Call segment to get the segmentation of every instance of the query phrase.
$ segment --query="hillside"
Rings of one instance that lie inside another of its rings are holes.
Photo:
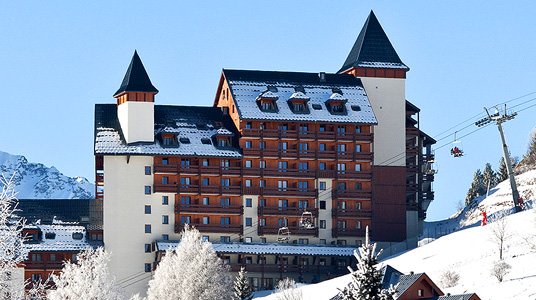
[[[418,248],[382,261],[405,273],[414,272],[425,272],[440,286],[445,293],[458,294],[466,292],[475,292],[483,299],[536,299],[536,245],[536,209],[531,209],[507,217],[507,231],[511,237],[506,242],[505,261],[512,266],[511,271],[501,284],[490,274],[491,265],[499,258],[497,245],[492,240],[492,228],[497,225],[493,223],[480,227],[481,216],[480,209],[486,210],[492,222],[500,213],[509,212],[512,206],[510,185],[505,181],[492,190],[489,197],[482,197],[477,200],[476,204],[465,209],[450,219],[427,224],[428,236],[424,236],[427,243]],[[346,275],[326,281],[302,287],[303,299],[329,299],[338,293],[337,288],[343,288],[350,280],[350,276]],[[536,171],[534,170],[516,176],[518,188],[528,204],[532,206],[536,193]],[[441,275],[447,270],[455,270],[460,276],[459,284],[451,288],[441,286]],[[275,295],[257,298],[255,299],[272,300],[277,299]]]
[[[85,199],[94,197],[94,186],[86,179],[82,177],[69,177],[64,175],[55,168],[46,166],[40,163],[34,163],[28,162],[24,156],[14,155],[0,151],[0,174],[2,174],[7,178],[13,177],[18,199]]]

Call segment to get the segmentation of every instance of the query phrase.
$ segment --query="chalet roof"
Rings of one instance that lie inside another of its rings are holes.
[[[406,111],[409,111],[417,113],[420,112],[420,108],[419,108],[415,105],[409,101],[407,99],[406,101]]]
[[[341,72],[353,67],[386,68],[400,69],[409,70],[409,68],[402,62],[397,53],[375,15],[373,11],[371,11],[362,29],[347,58],[339,72]]]
[[[219,107],[210,107],[155,105],[155,142],[130,144],[125,142],[117,116],[117,104],[96,104],[95,109],[95,154],[121,155],[171,155],[229,157],[242,157],[237,147],[218,148],[211,143],[203,143],[201,139],[209,139],[218,132],[232,132],[236,137],[236,130],[229,116],[224,116]],[[178,147],[163,147],[158,140],[160,132],[174,133],[178,141]],[[180,138],[188,138],[189,143],[180,142]]]
[[[114,95],[114,97],[119,94],[123,92],[151,92],[158,93],[158,90],[154,87],[152,83],[136,50],[129,65],[121,85]]]
[[[397,288],[396,289],[398,295],[402,295],[404,293],[424,275],[424,273],[413,273],[415,274],[400,275]]]
[[[228,83],[240,117],[245,120],[307,121],[316,122],[328,122],[354,124],[367,124],[376,125],[377,121],[360,79],[347,74],[342,74],[263,71],[235,70],[223,69],[223,75]],[[286,101],[296,95],[297,90],[309,100],[307,103],[308,113],[294,113]],[[347,100],[345,112],[340,114],[332,114],[325,103],[336,92]],[[265,95],[268,91],[272,99],[275,99],[278,109],[274,112],[262,111],[256,101],[260,95]],[[358,106],[362,109],[358,111],[352,110],[350,106]],[[322,109],[312,109],[314,105]]]
[[[469,300],[474,296],[478,297],[479,300],[480,298],[474,293],[470,293],[472,294],[467,294],[451,295],[447,295],[431,298],[428,299],[430,300]]]
[[[306,255],[352,256],[355,248],[347,247],[314,246],[312,245],[292,245],[270,244],[238,243],[230,243],[228,244],[213,244],[214,250],[218,253],[250,254],[256,254],[254,255],[265,254],[299,255]],[[156,243],[158,251],[165,251],[174,249],[179,243],[178,241],[168,241],[164,242],[158,242]]]
[[[23,246],[29,251],[35,252],[62,251],[80,251],[90,247],[95,248],[102,245],[102,242],[94,241],[89,241],[86,236],[86,230],[84,226],[76,225],[59,221],[49,225],[39,224],[30,225],[29,228],[34,229],[39,229],[42,233],[41,238],[37,241],[26,241]],[[46,233],[50,233],[54,234],[54,238],[47,238]],[[81,234],[80,238],[76,239],[74,233]]]

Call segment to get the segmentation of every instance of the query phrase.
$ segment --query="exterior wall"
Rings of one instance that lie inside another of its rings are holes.
[[[405,110],[405,79],[368,77],[360,77],[374,112],[378,121],[378,125],[374,127],[374,165],[405,166],[405,160],[403,155],[405,152],[405,119],[406,115]]]
[[[242,197],[243,201],[242,205],[244,206],[244,212],[242,222],[244,225],[244,234],[243,232],[244,241],[246,241],[246,238],[251,238],[253,243],[257,243],[261,241],[258,235],[258,201],[259,195],[243,195]],[[250,227],[246,226],[246,218],[252,218],[252,226]],[[250,208],[246,206],[246,199],[251,199],[252,203]]]
[[[138,142],[154,142],[154,102],[144,102],[126,101],[118,106],[118,117],[124,137],[128,144]]]
[[[422,275],[422,277],[420,278],[401,295],[396,300],[408,300],[427,299],[435,297],[445,295],[426,275]],[[419,290],[421,290],[422,296],[419,296]]]
[[[153,214],[147,216],[144,212],[144,206],[153,204],[154,200],[152,195],[144,195],[144,186],[153,186],[153,177],[145,174],[145,166],[152,166],[153,161],[152,157],[138,156],[132,156],[128,158],[124,156],[104,156],[104,183],[106,190],[104,195],[103,224],[105,250],[111,253],[111,260],[109,266],[111,272],[128,293],[145,293],[150,278],[144,270],[144,263],[154,263],[154,253],[145,253],[144,244],[150,244],[154,241],[153,234],[145,234],[145,224],[156,225]],[[154,231],[159,226],[152,226]],[[146,279],[138,282],[142,277]]]

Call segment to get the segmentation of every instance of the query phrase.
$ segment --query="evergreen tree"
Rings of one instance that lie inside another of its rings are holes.
[[[382,278],[383,276],[381,270],[376,268],[378,257],[382,254],[382,249],[376,254],[376,243],[371,244],[369,238],[368,227],[367,225],[366,232],[365,243],[357,250],[353,252],[357,260],[357,269],[353,271],[352,267],[348,267],[351,273],[352,281],[349,285],[339,292],[339,298],[346,300],[359,300],[363,299],[374,300],[393,300],[395,296],[395,288],[391,287],[388,290],[383,288]]]
[[[165,299],[185,300],[194,299],[228,300],[233,294],[232,289],[233,281],[230,275],[228,266],[218,257],[210,242],[202,240],[201,235],[198,230],[193,227],[185,225],[180,242],[176,249],[167,252],[160,262],[156,270],[152,279],[149,283],[148,296],[148,300]]]
[[[531,136],[528,149],[527,148],[527,152],[524,157],[524,162],[526,165],[535,166],[536,168],[536,129],[532,132]]]
[[[246,276],[247,272],[246,272],[244,267],[241,267],[237,277],[235,278],[234,287],[234,295],[232,299],[235,300],[250,300],[254,297],[253,296],[252,290],[247,277]]]
[[[490,163],[486,163],[484,170],[482,174],[483,178],[483,183],[487,190],[488,184],[490,188],[495,187],[497,183],[496,181],[496,177],[495,172],[494,172]]]
[[[508,173],[506,164],[504,158],[501,158],[499,168],[496,174],[497,182],[498,183],[508,179]]]
[[[469,189],[467,193],[465,201],[466,205],[467,205],[471,204],[476,197],[480,196],[485,194],[486,190],[482,173],[481,173],[480,169],[477,169],[474,174],[473,180]]]

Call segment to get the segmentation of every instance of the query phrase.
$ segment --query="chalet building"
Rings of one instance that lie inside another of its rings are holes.
[[[401,61],[372,11],[339,73],[279,72],[223,69],[212,107],[155,105],[155,95],[159,92],[152,83],[137,53],[133,57],[113,104],[97,104],[95,108],[95,149],[97,200],[103,202],[104,245],[113,255],[110,266],[117,279],[131,278],[126,288],[137,293],[144,290],[159,256],[177,242],[184,224],[191,224],[201,231],[203,238],[217,244],[214,249],[236,270],[244,264],[255,287],[272,288],[279,278],[290,276],[308,282],[321,280],[348,272],[345,267],[351,262],[353,249],[364,240],[366,226],[371,227],[373,240],[387,244],[408,241],[415,245],[429,202],[433,197],[428,169],[432,159],[430,147],[435,141],[418,129],[418,121],[412,117],[419,110],[405,99],[405,80],[408,67]]]

